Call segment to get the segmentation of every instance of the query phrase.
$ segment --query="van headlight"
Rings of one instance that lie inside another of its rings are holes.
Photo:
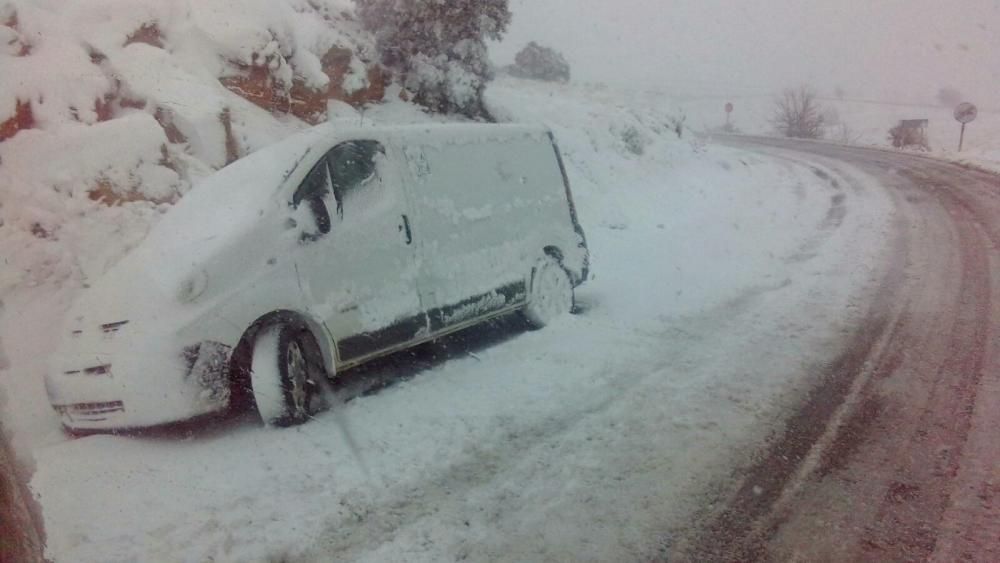
[[[182,303],[189,303],[195,300],[203,294],[208,284],[208,274],[203,270],[199,270],[181,282],[178,294],[178,300]]]

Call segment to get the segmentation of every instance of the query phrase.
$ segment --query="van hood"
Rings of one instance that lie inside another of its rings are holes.
[[[299,180],[310,157],[321,150],[323,140],[334,137],[328,126],[317,126],[239,160],[206,178],[181,198],[151,230],[144,241],[92,284],[71,311],[70,326],[79,317],[84,317],[86,323],[109,323],[139,317],[168,315],[180,306],[178,297],[182,284],[199,276],[217,261],[219,256],[252,252],[256,231],[264,228],[263,222],[273,221],[288,205],[276,196],[287,183]]]
[[[144,261],[129,268],[136,271],[147,270],[165,286],[174,288],[216,256],[244,241],[251,232],[287,208],[287,203],[277,196],[287,184],[299,181],[307,171],[311,157],[320,158],[323,140],[332,138],[332,130],[326,126],[317,126],[239,160],[204,179],[180,199],[151,230],[144,242],[128,256],[127,261]],[[109,271],[107,275],[115,276],[121,273]]]
[[[308,170],[310,156],[318,159],[322,152],[323,140],[333,138],[333,130],[321,125],[292,136],[276,144],[260,150],[229,165],[206,178],[195,186],[174,205],[151,231],[142,246],[159,248],[165,250],[177,248],[188,250],[199,245],[212,245],[216,241],[245,231],[245,227],[275,208],[280,208],[285,204],[275,197],[284,186],[300,179]]]

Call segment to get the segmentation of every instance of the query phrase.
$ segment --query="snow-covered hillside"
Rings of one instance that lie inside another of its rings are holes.
[[[962,153],[958,152],[960,125],[953,117],[953,109],[939,106],[913,105],[830,99],[822,99],[818,102],[827,110],[828,124],[825,139],[835,142],[891,148],[888,138],[888,130],[902,119],[925,119],[929,120],[927,133],[932,154],[952,160],[976,164],[1000,170],[1000,111],[980,107],[978,118],[967,126]],[[717,130],[725,123],[724,105],[728,101],[734,102],[734,111],[731,116],[732,124],[740,133],[755,135],[773,135],[774,128],[770,121],[774,111],[774,101],[769,96],[727,99],[714,98],[687,101],[677,104],[679,110],[689,116],[690,125],[699,131],[710,132]]]
[[[6,261],[0,275],[0,289],[72,278],[78,281],[101,272],[142,236],[146,225],[207,174],[242,156],[326,118],[328,99],[339,107],[383,99],[386,78],[372,61],[372,41],[353,20],[351,0],[209,1],[159,0],[41,2],[9,0],[0,3],[0,123],[0,222],[3,226],[0,253]]]

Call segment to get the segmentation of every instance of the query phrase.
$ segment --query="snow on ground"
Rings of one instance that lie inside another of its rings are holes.
[[[65,438],[45,400],[40,374],[54,345],[52,330],[79,289],[79,277],[39,276],[7,288],[0,311],[0,344],[8,361],[0,379],[21,450],[30,452],[37,469],[31,487],[39,497],[47,529],[49,557],[56,561],[443,560],[631,560],[652,558],[700,507],[700,496],[759,444],[811,383],[865,303],[868,287],[876,278],[889,202],[852,170],[815,170],[792,161],[757,156],[676,137],[671,107],[653,98],[504,79],[489,91],[489,104],[501,117],[550,125],[561,145],[593,256],[593,279],[578,290],[580,312],[538,332],[527,332],[507,320],[344,376],[337,397],[343,402],[302,427],[276,430],[245,420],[174,436]],[[84,213],[64,216],[67,231],[83,241],[117,238],[119,251],[141,240],[156,210],[124,206],[116,222],[95,221]],[[410,106],[396,102],[372,113],[385,119],[418,119]],[[52,244],[60,251],[93,259],[101,250]]]
[[[953,118],[953,108],[937,106],[894,104],[865,101],[840,100],[823,98],[818,101],[823,107],[832,110],[831,116],[835,118],[827,130],[826,139],[835,142],[892,148],[888,138],[888,130],[901,119],[929,119],[928,136],[932,155],[960,162],[965,162],[1000,171],[1000,112],[980,105],[978,118],[967,126],[962,152],[957,152],[961,125]],[[689,117],[689,124],[700,131],[714,131],[725,123],[724,105],[728,100],[733,102],[732,124],[742,133],[755,135],[772,134],[774,129],[770,122],[774,104],[772,97],[761,96],[731,99],[698,99],[681,103],[677,106]]]

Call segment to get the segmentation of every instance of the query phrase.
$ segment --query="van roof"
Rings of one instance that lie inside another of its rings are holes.
[[[274,193],[292,177],[303,175],[305,167],[299,165],[321,155],[339,141],[369,137],[384,141],[417,139],[423,144],[440,145],[527,135],[540,137],[548,133],[544,127],[519,124],[425,124],[394,126],[343,127],[336,123],[326,123],[296,133],[279,142],[259,150],[210,175],[195,186],[155,225],[147,237],[145,248],[190,247],[194,245],[212,246],[224,243],[225,233],[235,233],[249,226],[270,202],[270,195]]]
[[[321,129],[335,135],[337,139],[352,138],[362,138],[366,136],[376,136],[383,139],[407,139],[418,138],[424,142],[449,141],[458,138],[465,140],[472,138],[487,139],[525,135],[544,135],[548,133],[548,129],[540,125],[502,123],[439,123],[345,127],[335,121],[317,126],[313,129]]]

